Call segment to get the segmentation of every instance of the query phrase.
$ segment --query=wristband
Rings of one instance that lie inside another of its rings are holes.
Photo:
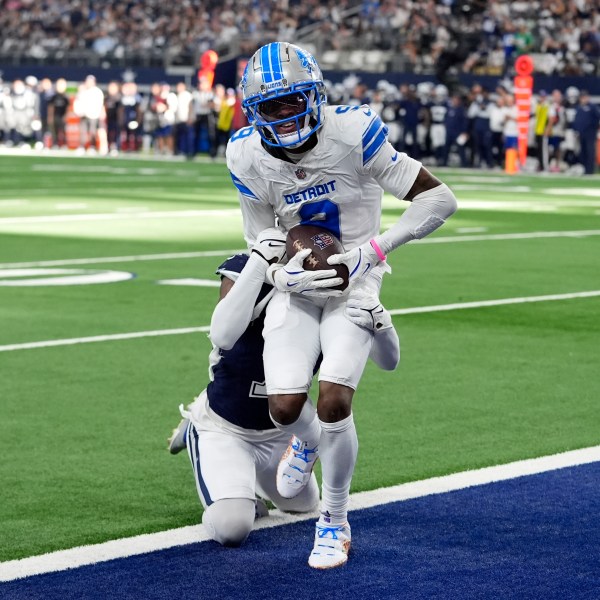
[[[373,249],[376,253],[378,257],[381,261],[386,261],[386,256],[381,249],[375,239],[370,239],[370,244]]]

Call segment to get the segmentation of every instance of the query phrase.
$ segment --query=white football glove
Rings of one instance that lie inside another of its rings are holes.
[[[351,286],[357,281],[363,277],[375,266],[382,261],[369,241],[343,254],[336,254],[329,257],[327,261],[329,265],[345,264],[349,271],[349,285]]]
[[[378,332],[393,326],[392,319],[390,313],[383,307],[375,290],[365,282],[359,281],[354,285],[350,291],[345,310],[345,316],[352,322],[371,331]]]
[[[285,254],[286,246],[286,234],[277,228],[273,227],[264,230],[259,233],[251,252],[256,253],[269,264],[279,263]]]
[[[266,279],[280,291],[299,293],[303,295],[321,297],[341,296],[343,292],[332,288],[343,283],[342,278],[337,276],[335,269],[327,270],[306,271],[302,266],[305,259],[311,253],[311,249],[304,249],[295,254],[286,265],[276,264],[270,266],[267,270]]]

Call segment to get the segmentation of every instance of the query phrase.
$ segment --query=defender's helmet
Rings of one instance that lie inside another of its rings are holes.
[[[302,144],[322,126],[324,117],[323,108],[327,101],[322,74],[316,61],[310,53],[294,45],[288,43],[274,42],[261,47],[250,59],[245,69],[240,85],[243,94],[242,107],[250,124],[255,127],[266,144],[271,146],[293,148]]]

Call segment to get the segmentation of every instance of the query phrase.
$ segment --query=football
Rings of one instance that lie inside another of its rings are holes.
[[[327,258],[335,254],[344,253],[344,249],[339,239],[328,230],[314,225],[297,225],[288,232],[286,243],[286,254],[290,260],[299,250],[310,249],[312,253],[304,260],[303,268],[308,271],[336,269],[337,275],[343,279],[343,283],[331,289],[343,290],[347,287],[349,278],[348,268],[344,265],[331,265],[327,264]]]

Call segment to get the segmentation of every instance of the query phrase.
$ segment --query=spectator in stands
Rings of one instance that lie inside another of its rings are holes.
[[[153,83],[150,89],[150,93],[143,100],[141,109],[142,113],[143,141],[143,149],[147,152],[156,146],[156,135],[159,127],[158,106],[160,99],[160,92],[161,88],[159,83]]]
[[[60,78],[55,81],[54,92],[48,102],[48,124],[52,139],[52,146],[60,148],[66,145],[66,117],[70,103],[70,99],[66,93],[67,87],[67,83],[64,78]]]
[[[194,149],[193,154],[195,154],[206,144],[210,158],[216,157],[216,133],[215,96],[211,82],[207,77],[200,76],[198,83],[197,88],[193,93],[193,110],[195,121],[194,128],[195,136]]]
[[[192,103],[193,99],[192,93],[188,90],[185,82],[179,82],[176,87],[177,101],[177,106],[175,114],[175,153],[183,155],[187,157],[192,157],[194,153],[194,135],[193,126],[194,116]]]
[[[101,89],[97,86],[95,75],[88,75],[83,84],[80,85],[74,101],[74,112],[80,119],[80,138],[79,149],[82,151],[89,146],[90,150],[101,149],[106,135],[105,124],[104,95]]]
[[[431,123],[430,129],[431,149],[437,165],[441,165],[444,161],[444,155],[445,151],[447,134],[446,129],[446,115],[448,111],[448,90],[445,85],[440,84],[434,88],[433,96],[433,100],[429,108]]]
[[[166,82],[162,82],[159,87],[159,91],[158,96],[154,98],[156,103],[155,108],[158,120],[158,126],[155,132],[156,147],[155,150],[160,154],[172,155],[174,151],[174,140],[173,131],[175,120],[175,115],[177,104],[177,97],[175,93],[171,91],[170,85]]]
[[[445,117],[446,133],[446,141],[442,165],[447,166],[451,150],[455,149],[458,154],[461,168],[467,166],[466,146],[468,138],[468,121],[462,98],[457,92],[451,96],[450,105]]]
[[[133,81],[127,81],[122,84],[120,105],[119,110],[119,115],[121,131],[121,149],[128,152],[137,151],[140,147],[140,142],[143,116],[142,111],[142,98],[138,91],[137,84]]]
[[[419,117],[422,106],[420,101],[417,97],[415,88],[412,86],[405,87],[405,96],[398,102],[397,119],[401,124],[403,132],[399,149],[405,152],[413,158],[418,160],[420,157],[420,153],[417,136],[417,130],[419,122]]]
[[[541,89],[538,94],[538,100],[535,107],[534,114],[534,125],[535,137],[536,157],[538,162],[537,171],[546,171],[548,167],[548,136],[549,114],[550,108],[547,97],[547,92]]]
[[[0,143],[8,145],[12,145],[11,134],[11,125],[12,103],[11,95],[9,86],[5,85],[0,77]]]
[[[107,92],[104,99],[104,106],[106,118],[107,141],[110,153],[117,153],[121,148],[121,121],[120,117],[121,93],[120,84],[115,81],[110,81],[107,87]]]
[[[563,104],[563,97],[560,90],[556,89],[552,91],[552,97],[548,116],[549,167],[551,172],[557,172],[561,170],[562,150],[564,143],[565,136],[566,116]]]
[[[473,166],[481,167],[484,162],[488,168],[492,168],[494,164],[491,148],[490,107],[489,95],[488,90],[484,88],[479,84],[475,84],[472,88],[471,92],[472,100],[467,113],[470,123],[470,128],[472,139],[471,147],[472,151],[471,162]]]
[[[589,93],[585,90],[581,90],[579,102],[574,121],[573,126],[579,137],[581,150],[580,157],[580,161],[584,167],[585,174],[594,174],[596,170],[597,160],[597,136],[600,123],[600,110],[597,105],[591,103]]]
[[[573,86],[569,86],[566,91],[566,99],[564,104],[565,114],[565,132],[564,155],[565,162],[570,167],[577,163],[579,155],[579,140],[574,128],[575,117],[579,104],[579,90]]]
[[[504,116],[503,121],[503,132],[504,150],[505,152],[510,149],[518,150],[518,137],[519,133],[518,126],[518,108],[515,103],[515,97],[511,94],[506,94],[503,98],[503,104],[502,111]]]
[[[497,94],[495,100],[490,105],[490,125],[491,137],[492,155],[495,166],[500,166],[503,164],[504,150],[504,127],[506,114],[504,109],[506,102],[504,94]]]
[[[18,79],[13,81],[9,116],[12,142],[16,145],[21,145],[33,142],[34,132],[32,125],[35,119],[39,119],[39,100],[36,94],[30,86],[27,86],[23,80]]]
[[[280,3],[273,0],[250,4],[242,0],[230,0],[224,5],[213,0],[194,0],[183,5],[146,0],[88,4],[79,0],[55,0],[41,4],[32,0],[15,0],[4,4],[0,16],[0,54],[17,64],[28,58],[62,64],[70,58],[97,65],[101,61],[120,65],[125,55],[133,66],[157,63],[194,64],[198,54],[211,47],[227,55],[251,55],[257,47],[270,39],[297,38],[301,28],[304,40],[313,43],[320,54],[329,49],[341,51],[343,61],[345,50],[378,49],[387,53],[386,60],[405,70],[434,72],[436,65],[444,64],[441,74],[452,66],[462,69],[466,64],[483,72],[501,69],[497,48],[503,48],[507,67],[511,67],[516,55],[526,52],[550,51],[557,55],[556,72],[597,74],[600,58],[597,7],[589,0],[570,1],[510,2],[506,0],[468,2],[445,0],[437,2],[420,0],[411,2],[394,0],[363,4],[362,0]]]
[[[225,148],[232,131],[232,124],[235,112],[236,97],[235,90],[229,87],[225,92],[224,97],[220,104],[219,112],[216,126],[217,132],[217,138],[216,142],[217,148],[217,156],[225,156]]]

